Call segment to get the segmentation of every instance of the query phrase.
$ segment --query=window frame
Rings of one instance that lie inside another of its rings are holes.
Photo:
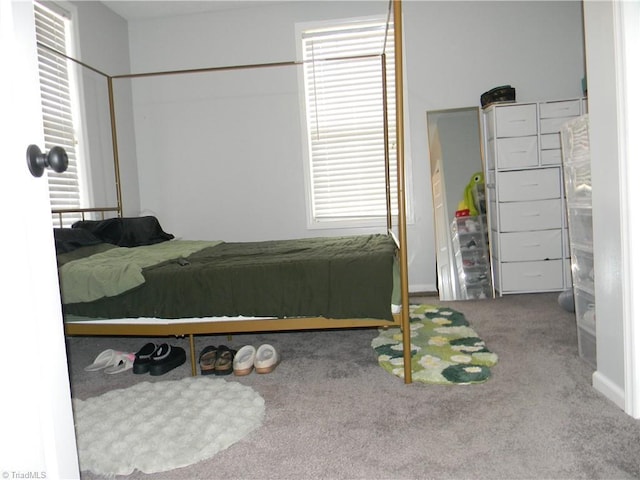
[[[87,128],[82,77],[82,67],[74,61],[67,60],[67,68],[69,87],[69,97],[74,135],[75,164],[78,195],[78,205],[69,208],[76,209],[86,208],[92,201],[91,165],[87,160],[89,156],[87,137]],[[34,10],[36,3],[51,10],[56,14],[66,18],[69,23],[65,30],[65,46],[67,51],[62,53],[71,58],[80,58],[80,49],[77,7],[71,3],[64,0],[34,0]],[[63,226],[68,226],[75,221],[82,218],[81,214],[63,215]],[[52,215],[55,224],[59,223],[60,219],[56,213]],[[56,208],[52,205],[52,211],[67,207]],[[49,150],[52,145],[45,145],[45,149]],[[47,171],[47,180],[49,183],[48,176],[51,173]],[[40,68],[40,64],[38,59],[38,71]]]
[[[379,228],[387,226],[387,215],[365,217],[323,218],[316,219],[314,215],[314,202],[312,162],[309,140],[309,134],[307,110],[307,97],[305,87],[304,67],[300,67],[298,76],[301,117],[302,157],[303,155],[307,229]],[[364,17],[348,18],[327,21],[305,22],[297,23],[295,27],[297,57],[304,66],[303,41],[303,36],[306,31],[314,29],[320,29],[348,27],[355,27],[359,24],[387,23],[387,15],[376,15]],[[397,187],[397,179],[395,172],[391,170],[390,180],[395,194]],[[412,222],[412,215],[409,201],[405,201],[408,224]],[[395,148],[396,142],[395,137],[389,137],[390,149]],[[397,223],[398,215],[396,210],[392,214],[394,226]],[[407,176],[407,161],[405,157],[405,176]],[[405,200],[410,197],[405,190]],[[389,70],[386,75],[394,75]]]

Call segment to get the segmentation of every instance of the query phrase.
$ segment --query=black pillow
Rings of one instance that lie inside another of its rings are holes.
[[[88,230],[69,228],[54,228],[54,236],[56,252],[58,255],[71,252],[81,247],[86,246],[95,245],[104,242]]]
[[[115,218],[97,221],[79,221],[73,224],[71,228],[89,231],[104,242],[123,247],[131,247],[156,244],[162,242],[173,239],[174,235],[164,232],[155,216],[145,216],[143,217],[121,218]]]

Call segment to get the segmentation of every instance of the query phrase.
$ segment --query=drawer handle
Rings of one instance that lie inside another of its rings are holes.
[[[527,121],[526,119],[514,119],[510,120],[510,123],[523,123]]]
[[[534,212],[530,213],[526,213],[522,215],[524,216],[531,217],[538,217],[540,216],[540,212]]]
[[[541,277],[544,276],[540,273],[528,273],[530,274],[525,273],[524,276],[527,277]]]
[[[542,245],[539,243],[531,243],[529,244],[524,244],[523,247],[530,248],[540,247]]]
[[[541,184],[537,183],[524,183],[526,184],[521,184],[522,187],[537,187]]]

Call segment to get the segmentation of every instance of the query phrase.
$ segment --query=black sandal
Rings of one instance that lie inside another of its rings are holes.
[[[214,367],[214,374],[219,376],[222,375],[230,375],[233,371],[233,361],[236,353],[236,350],[231,349],[224,345],[220,345],[217,350],[217,354]]]
[[[199,358],[199,363],[200,367],[201,375],[209,375],[214,373],[214,369],[217,356],[218,347],[209,345],[205,347],[201,352]]]
[[[152,357],[158,347],[153,343],[149,342],[144,345],[135,355],[135,359],[133,365],[133,374],[144,374],[149,372]]]
[[[186,353],[184,349],[180,347],[176,347],[165,343],[159,346],[151,358],[151,363],[149,367],[150,375],[155,376],[162,375],[172,370],[186,362]]]

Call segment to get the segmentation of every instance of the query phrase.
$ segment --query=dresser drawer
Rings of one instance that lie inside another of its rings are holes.
[[[544,150],[540,152],[540,161],[541,165],[560,165],[562,162],[562,153],[560,149],[555,149],[553,150]]]
[[[562,227],[562,204],[560,199],[553,199],[525,202],[518,202],[500,203],[498,208],[499,212],[500,228],[501,232],[513,232],[535,230],[557,229]]]
[[[520,137],[501,138],[496,141],[497,147],[496,149],[497,163],[498,168],[507,168],[534,167],[538,165],[538,147],[537,136]]]
[[[545,134],[540,136],[540,149],[561,149],[561,142],[560,133],[552,133],[550,134]]]
[[[579,116],[581,113],[581,100],[577,99],[573,100],[550,102],[540,103],[539,108],[539,112],[540,118],[553,118],[562,117]]]
[[[536,200],[556,198],[560,198],[561,187],[560,182],[560,170],[557,168],[548,168],[546,169],[538,169],[507,172],[498,172],[497,177],[499,192],[499,200],[502,202]]]
[[[572,120],[576,117],[562,117],[558,118],[540,119],[540,133],[543,134],[558,133],[563,125],[571,120]]]
[[[560,290],[564,288],[563,265],[563,260],[551,260],[547,261],[523,262],[501,263],[501,279],[504,292],[513,292],[520,291],[527,292]]]
[[[517,261],[530,261],[537,260],[558,259],[563,258],[563,248],[561,229],[550,230],[504,233],[500,236],[500,260],[508,262]]]
[[[496,119],[496,134],[497,138],[506,137],[537,135],[537,108],[536,104],[526,104],[522,105],[504,106],[496,107],[495,111]]]

